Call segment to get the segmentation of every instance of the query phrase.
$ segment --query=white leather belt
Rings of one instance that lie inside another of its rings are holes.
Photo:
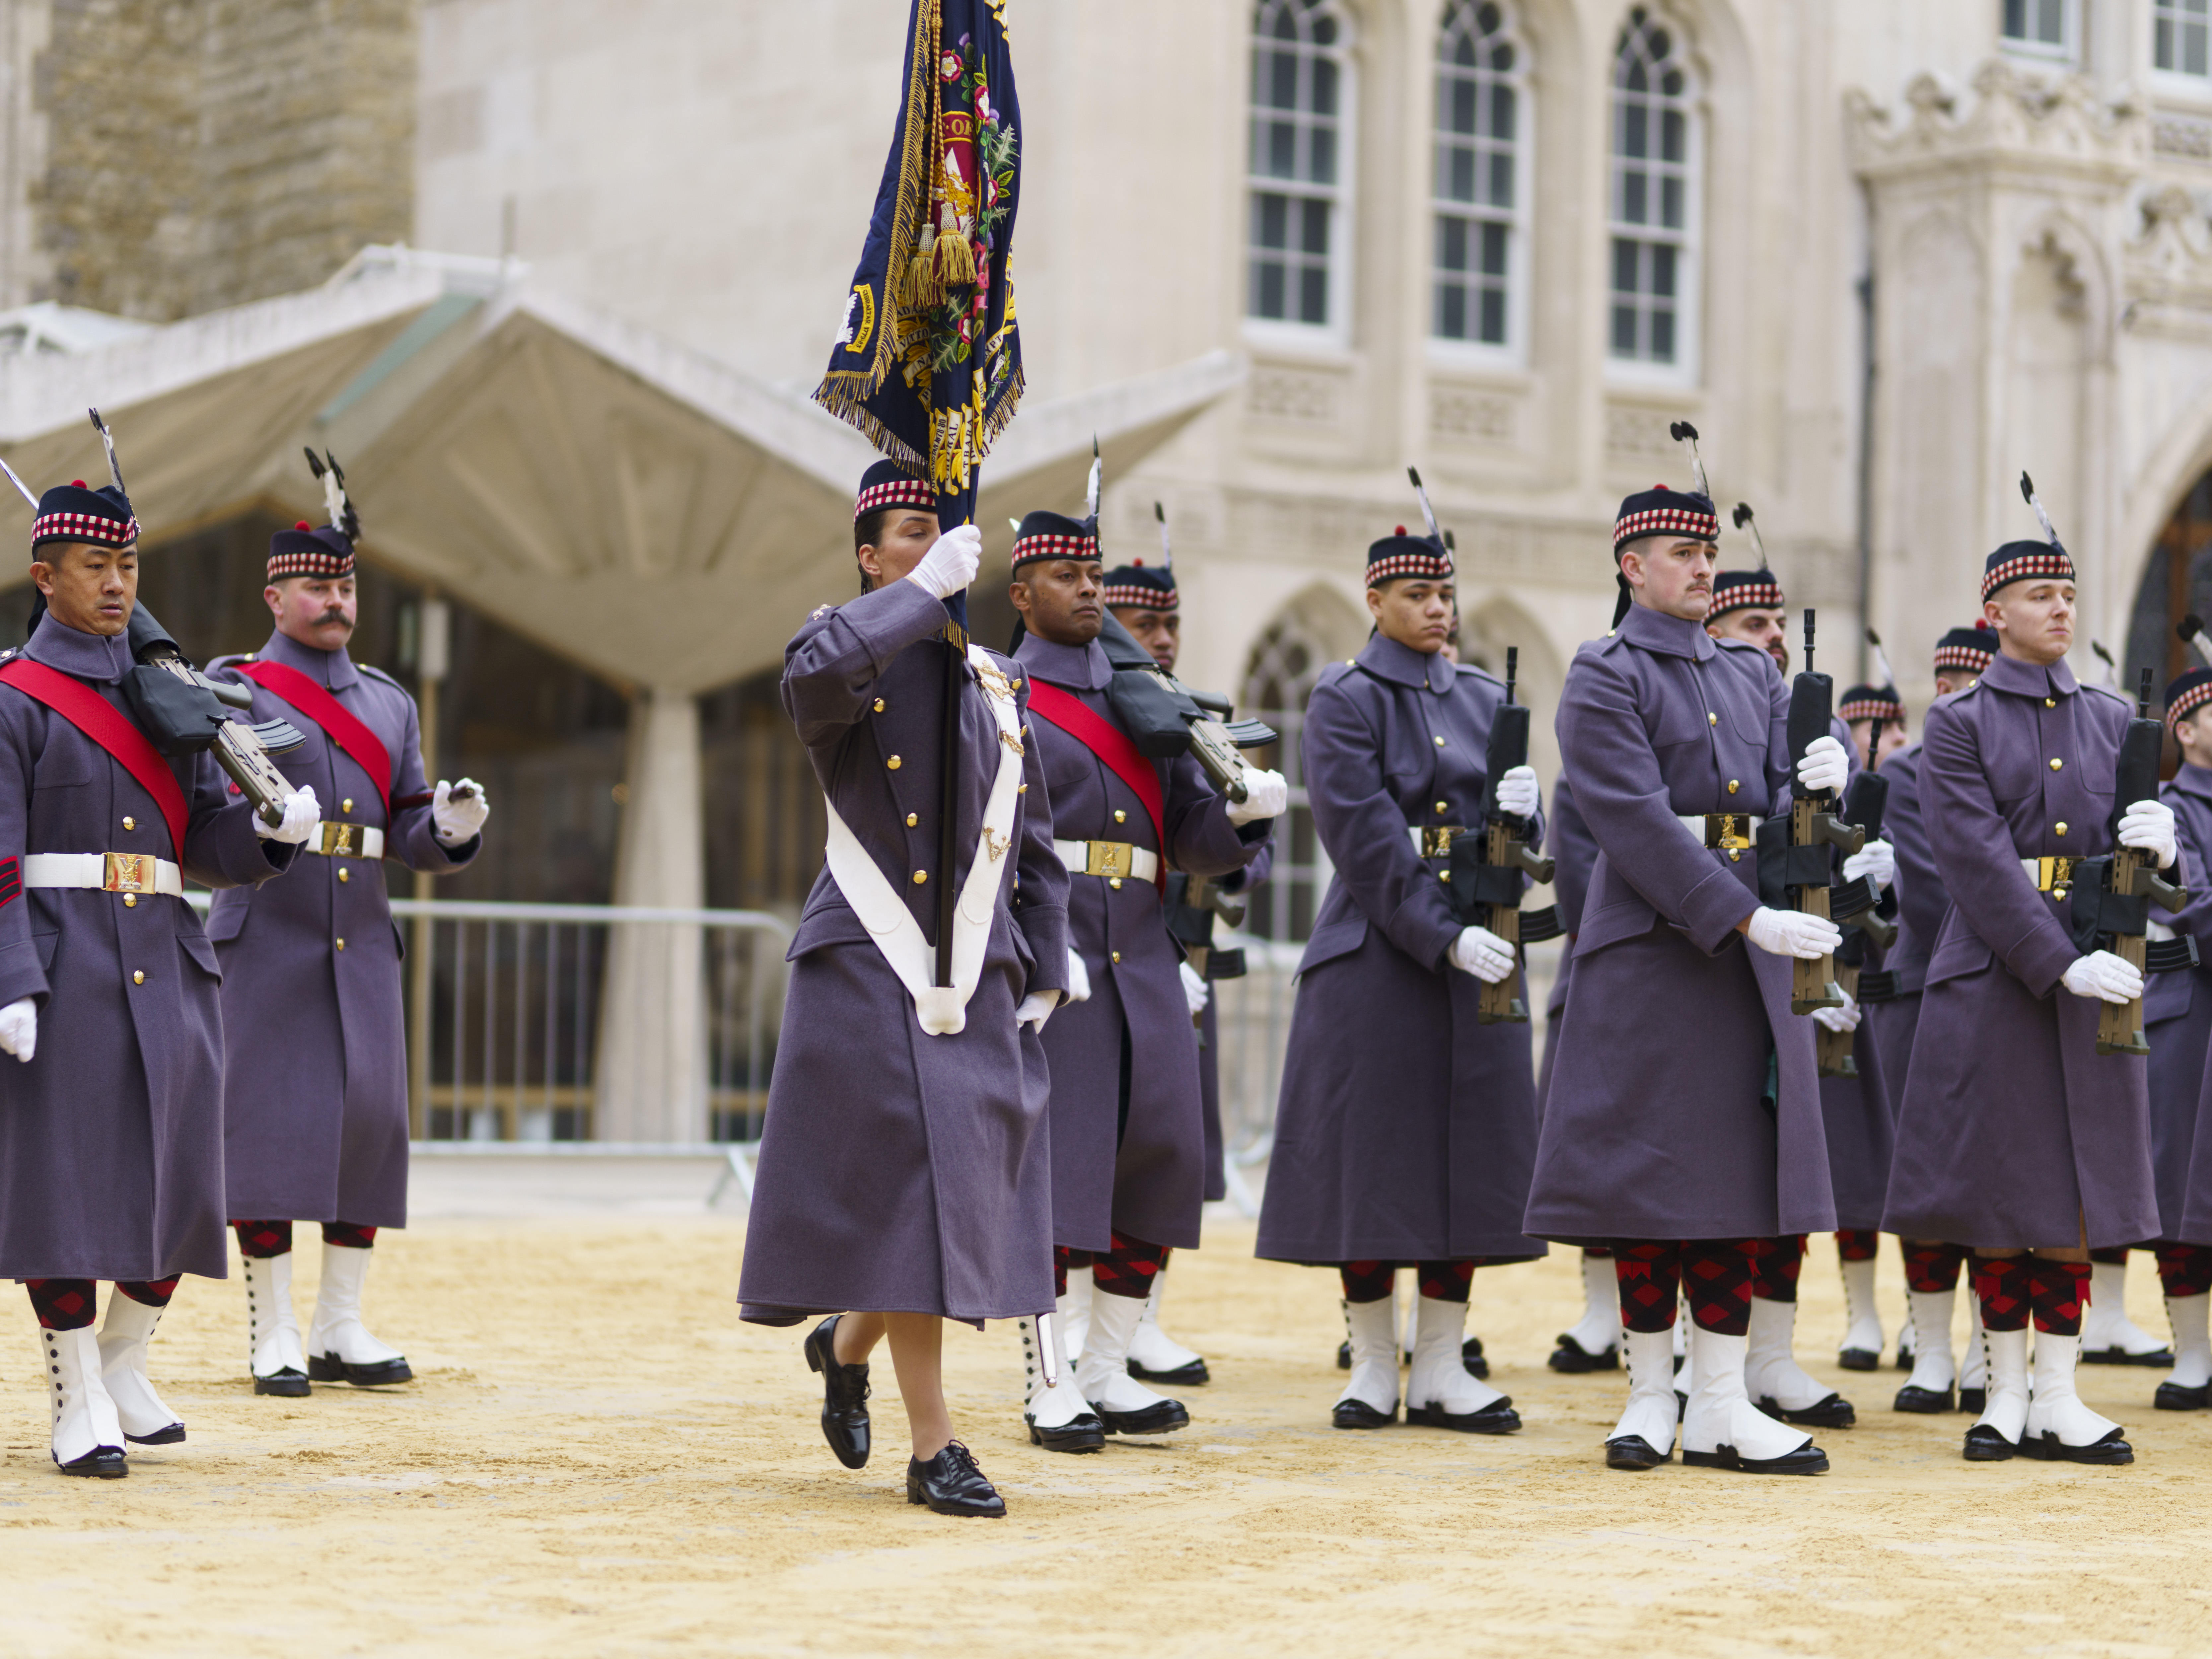
[[[1113,878],[1131,878],[1147,883],[1156,882],[1160,869],[1158,854],[1122,842],[1054,840],[1054,849],[1071,874],[1087,874]]]
[[[23,857],[21,872],[21,884],[27,888],[72,889],[183,896],[181,872],[177,864],[146,854],[111,853],[35,854]]]
[[[1676,814],[1679,822],[1710,849],[1739,851],[1750,850],[1755,844],[1756,833],[1764,818],[1748,813]]]
[[[319,820],[301,850],[327,856],[380,860],[384,856],[385,832],[381,828]]]

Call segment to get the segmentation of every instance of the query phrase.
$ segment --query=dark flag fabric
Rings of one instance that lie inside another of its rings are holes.
[[[950,526],[973,521],[980,463],[1015,410],[1024,380],[1008,258],[1019,191],[1019,115],[1004,16],[1006,0],[912,0],[900,111],[870,226],[828,371],[814,398],[862,433],[886,456],[932,479],[939,493],[940,523]]]

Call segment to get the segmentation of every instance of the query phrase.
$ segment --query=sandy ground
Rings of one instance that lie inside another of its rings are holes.
[[[1010,1328],[951,1334],[947,1362],[957,1419],[1013,1510],[1003,1522],[943,1520],[902,1502],[903,1420],[881,1366],[876,1462],[848,1474],[822,1445],[796,1334],[740,1328],[731,1300],[743,1227],[733,1219],[594,1218],[432,1222],[380,1244],[371,1322],[412,1354],[422,1380],[385,1395],[329,1388],[302,1401],[255,1399],[244,1382],[241,1289],[189,1280],[156,1346],[159,1380],[191,1430],[189,1444],[137,1454],[127,1482],[65,1480],[48,1464],[31,1317],[12,1290],[0,1376],[0,1648],[8,1654],[318,1652],[381,1654],[1203,1654],[2099,1655],[2212,1654],[2212,1417],[2149,1411],[2156,1371],[2086,1369],[2086,1396],[2130,1427],[2140,1460],[2126,1470],[1960,1462],[1963,1418],[1901,1418],[1887,1408],[1899,1377],[1833,1370],[1843,1315],[1832,1249],[1819,1240],[1807,1270],[1802,1355],[1861,1405],[1862,1427],[1825,1434],[1836,1472],[1820,1480],[1762,1479],[1672,1467],[1638,1477],[1605,1472],[1597,1449],[1624,1389],[1619,1374],[1561,1379],[1540,1363],[1579,1297],[1570,1260],[1479,1273],[1474,1320],[1528,1426],[1507,1440],[1405,1428],[1360,1435],[1328,1428],[1340,1320],[1323,1273],[1251,1262],[1249,1229],[1216,1228],[1211,1249],[1177,1260],[1169,1326],[1206,1349],[1218,1380],[1188,1394],[1194,1427],[1162,1442],[1069,1458],[1028,1448],[1018,1419],[1018,1357]],[[2138,1256],[2131,1312],[2161,1332],[2154,1278]],[[1895,1260],[1884,1260],[1882,1301],[1893,1332],[1904,1304]],[[311,1302],[313,1249],[302,1254],[301,1313]]]

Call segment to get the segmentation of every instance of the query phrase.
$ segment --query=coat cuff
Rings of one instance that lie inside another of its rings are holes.
[[[50,995],[50,985],[40,964],[38,947],[34,939],[22,939],[0,946],[0,1008],[27,997],[36,1000],[42,1010]]]
[[[2032,994],[2039,999],[2050,995],[2072,963],[2081,955],[2068,935],[2055,925],[2036,927],[2012,950],[2004,953],[2005,964]]]
[[[1687,937],[1709,956],[1717,953],[1737,927],[1759,908],[1758,900],[1731,872],[1716,865],[1711,875],[1693,887],[1682,901],[1681,926]]]
[[[1060,906],[1024,906],[1014,915],[1035,963],[1024,988],[1025,994],[1050,990],[1065,994],[1068,989],[1069,929],[1066,908]]]
[[[1461,935],[1462,925],[1451,915],[1442,896],[1442,889],[1423,885],[1409,896],[1384,926],[1384,933],[1393,944],[1424,967],[1437,972],[1444,966],[1447,953]]]

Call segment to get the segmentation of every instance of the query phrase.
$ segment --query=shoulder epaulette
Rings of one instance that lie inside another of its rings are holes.
[[[9,647],[0,652],[0,665],[3,665],[21,654],[22,647]]]
[[[1486,682],[1500,690],[1504,690],[1504,683],[1502,678],[1478,665],[1461,664],[1456,665],[1457,676],[1472,677]]]
[[[2120,704],[2132,712],[2134,701],[2115,688],[2099,684],[2083,685],[2082,690],[2099,693]]]
[[[1764,647],[1751,641],[1732,637],[1715,637],[1714,643],[1723,648],[1752,652],[1763,655],[1768,654]]]
[[[391,673],[369,665],[356,665],[361,672],[404,693],[405,689]]]
[[[1355,659],[1346,659],[1341,661],[1332,661],[1323,667],[1316,678],[1314,687],[1316,691],[1326,686],[1333,686],[1346,678],[1358,667]]]
[[[226,653],[211,659],[204,667],[203,672],[210,673],[241,664],[258,660],[255,653]]]

